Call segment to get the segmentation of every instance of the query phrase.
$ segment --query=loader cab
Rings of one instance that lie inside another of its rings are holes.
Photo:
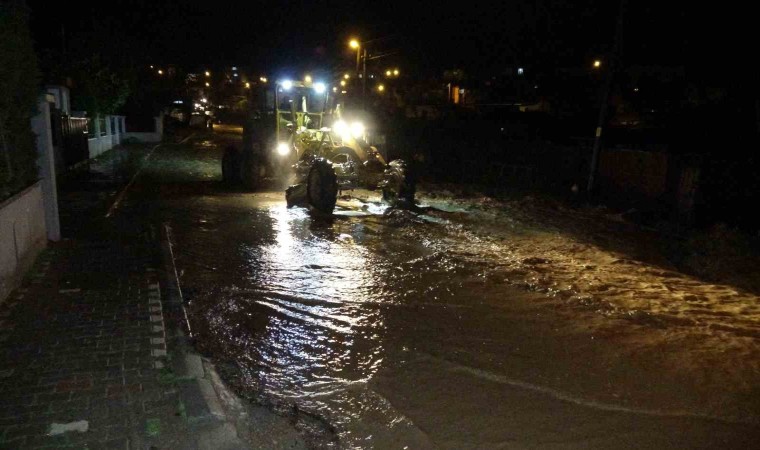
[[[286,133],[298,133],[308,130],[319,130],[326,125],[326,119],[331,113],[331,97],[324,84],[316,83],[307,85],[301,82],[285,81],[275,83],[274,102],[278,137],[285,138]]]

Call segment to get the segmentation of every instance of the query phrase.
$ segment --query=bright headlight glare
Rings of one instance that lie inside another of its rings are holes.
[[[318,82],[313,85],[314,90],[317,94],[321,94],[325,92],[326,88],[326,86],[325,84],[321,82]]]
[[[290,152],[290,148],[288,144],[284,142],[282,142],[278,144],[276,149],[278,154],[284,156],[289,154]]]
[[[289,90],[291,89],[293,85],[292,81],[288,80],[283,80],[285,81],[282,81],[281,85],[284,90]]]
[[[333,123],[333,129],[343,140],[348,139],[351,135],[349,126],[344,120],[339,120]]]
[[[353,122],[350,128],[351,134],[353,137],[358,139],[364,135],[365,129],[364,125],[360,122]]]

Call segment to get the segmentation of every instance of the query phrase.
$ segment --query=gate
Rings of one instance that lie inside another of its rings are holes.
[[[82,161],[89,159],[88,140],[88,118],[81,118],[71,117],[56,110],[51,110],[51,123],[53,138],[53,144],[56,151],[56,166],[64,171],[69,168]]]

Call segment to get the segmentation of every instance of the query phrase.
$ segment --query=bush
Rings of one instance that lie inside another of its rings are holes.
[[[0,201],[25,188],[37,179],[35,135],[31,131],[30,118],[37,114],[37,102],[39,91],[39,69],[28,27],[28,11],[22,1],[11,1],[0,4]]]

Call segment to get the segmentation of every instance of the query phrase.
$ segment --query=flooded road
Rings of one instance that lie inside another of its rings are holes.
[[[302,208],[287,208],[281,189],[250,193],[226,190],[219,182],[220,137],[206,138],[155,152],[142,184],[154,183],[160,193],[159,218],[172,229],[177,266],[198,348],[215,360],[226,382],[239,394],[291,417],[315,447],[350,448],[513,448],[536,447],[613,448],[751,448],[760,436],[760,348],[756,335],[728,334],[681,321],[664,322],[657,306],[678,300],[658,298],[649,310],[622,307],[614,315],[599,306],[599,295],[587,297],[583,285],[575,286],[559,272],[549,283],[537,275],[555,265],[570,275],[576,256],[549,254],[539,243],[557,239],[557,231],[536,229],[509,217],[486,217],[460,203],[422,197],[422,211],[388,210],[374,193],[354,192],[352,197],[340,200],[333,218],[317,220]],[[745,305],[744,317],[721,318],[735,323],[741,319],[745,330],[755,328],[754,304]]]

